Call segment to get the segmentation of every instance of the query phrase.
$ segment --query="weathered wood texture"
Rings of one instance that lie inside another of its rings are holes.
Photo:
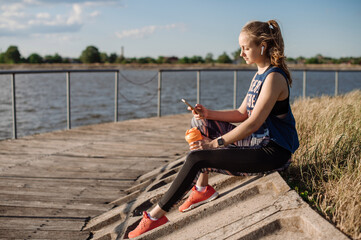
[[[81,127],[67,131],[61,131],[25,137],[17,140],[0,141],[0,239],[85,239],[89,237],[88,232],[80,232],[87,220],[105,212],[114,206],[107,203],[125,195],[124,190],[132,186],[138,177],[168,162],[184,156],[188,149],[184,136],[185,131],[189,126],[191,115],[187,114],[172,116],[133,120],[116,123],[111,123]]]

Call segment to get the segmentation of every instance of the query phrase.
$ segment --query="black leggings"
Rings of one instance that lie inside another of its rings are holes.
[[[222,149],[193,151],[189,153],[183,166],[179,172],[176,178],[168,190],[158,204],[163,210],[168,212],[172,206],[182,199],[185,194],[192,188],[198,178],[200,173],[210,171],[217,169],[222,170],[220,172],[231,175],[241,175],[237,173],[258,173],[271,171],[280,168],[286,164],[291,157],[291,153],[271,141],[266,146],[258,148],[238,148],[240,147]]]
[[[261,174],[277,170],[281,170],[289,166],[291,158],[291,153],[270,140],[268,136],[260,139],[251,136],[229,145],[227,148],[207,150],[198,150],[189,153],[183,166],[178,175],[168,190],[160,200],[159,205],[163,210],[168,212],[172,206],[182,199],[185,194],[190,190],[197,181],[200,173],[205,172],[216,172],[236,176],[254,174]],[[211,139],[214,139],[232,130],[237,126],[227,122],[215,121],[205,119],[199,120],[193,118],[191,122],[191,127],[197,127],[203,135]]]

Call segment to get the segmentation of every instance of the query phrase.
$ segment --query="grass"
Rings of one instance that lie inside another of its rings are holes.
[[[297,191],[303,199],[339,229],[353,239],[361,239],[361,163],[360,158],[361,146],[361,91],[357,90],[345,95],[334,97],[324,96],[317,98],[298,99],[293,103],[292,108],[296,121],[300,142],[300,146],[294,155],[293,164],[283,176],[291,187]]]

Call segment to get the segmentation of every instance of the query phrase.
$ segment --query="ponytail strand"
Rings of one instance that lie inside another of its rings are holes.
[[[274,20],[270,20],[266,23],[269,25],[270,34],[274,44],[270,46],[268,53],[271,60],[271,64],[280,68],[284,71],[288,79],[290,85],[292,85],[292,78],[288,69],[286,62],[286,58],[284,54],[284,43],[280,28],[278,23]]]

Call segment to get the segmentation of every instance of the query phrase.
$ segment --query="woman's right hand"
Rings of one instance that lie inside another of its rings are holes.
[[[206,119],[208,115],[208,109],[202,105],[201,104],[197,104],[196,103],[195,108],[198,113],[198,114],[193,110],[189,107],[188,106],[188,110],[192,111],[192,112],[194,116],[197,120],[204,119]]]

